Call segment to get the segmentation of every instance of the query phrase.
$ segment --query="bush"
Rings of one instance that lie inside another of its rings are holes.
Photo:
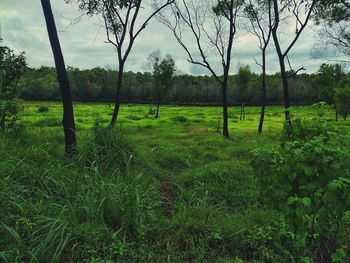
[[[18,122],[20,119],[19,113],[23,110],[23,107],[21,101],[16,99],[12,99],[10,100],[0,101],[0,130],[11,129],[17,128],[18,126]]]
[[[337,88],[335,92],[335,100],[337,109],[344,119],[345,121],[350,112],[350,87],[345,87],[347,88]]]
[[[48,112],[49,111],[49,107],[47,106],[40,106],[40,108],[39,106],[37,110],[39,113],[44,112]]]
[[[295,234],[296,246],[294,251],[296,255],[311,255],[318,263],[321,257],[330,260],[331,254],[338,248],[350,245],[350,240],[346,233],[350,230],[348,223],[350,218],[350,167],[350,152],[343,142],[347,140],[338,134],[337,141],[330,137],[326,129],[319,131],[309,130],[301,125],[299,130],[291,136],[291,140],[285,141],[279,149],[260,149],[255,152],[255,158],[252,164],[256,174],[259,177],[262,197],[266,204],[282,213],[285,219]]]
[[[328,106],[325,102],[318,102],[320,103],[316,103],[311,106],[317,110],[317,113],[318,117],[322,118],[322,116],[323,118],[325,114]]]
[[[281,138],[281,142],[282,146],[287,142],[296,141],[306,141],[315,137],[322,135],[327,140],[328,140],[338,134],[343,133],[343,131],[341,131],[334,126],[331,126],[326,122],[322,120],[314,121],[303,121],[298,118],[292,119],[292,127],[287,123],[285,123],[283,131]]]

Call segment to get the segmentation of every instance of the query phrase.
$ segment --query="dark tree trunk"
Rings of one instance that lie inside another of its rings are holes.
[[[243,103],[243,120],[245,120],[245,103]]]
[[[281,71],[281,76],[284,93],[284,99],[285,115],[285,119],[288,125],[291,127],[291,118],[289,109],[290,109],[289,89],[288,82],[288,77],[285,68],[285,64],[284,57],[280,57],[279,59]]]
[[[241,101],[240,108],[240,120],[243,120],[243,104]]]
[[[292,124],[289,109],[290,108],[289,91],[288,82],[288,78],[285,67],[285,60],[286,52],[284,55],[282,52],[280,44],[278,39],[277,30],[279,26],[280,19],[279,16],[278,2],[279,1],[275,0],[273,1],[274,5],[274,9],[275,17],[276,22],[272,30],[272,35],[274,42],[279,61],[280,66],[282,83],[284,92],[284,100],[285,114],[285,118],[286,122],[290,129],[288,129],[289,133],[291,130]]]
[[[1,113],[0,120],[0,131],[1,129],[4,130],[5,128],[5,116],[6,118],[5,113],[3,113],[2,115]]]
[[[54,57],[59,85],[62,97],[63,105],[63,118],[62,122],[64,130],[65,144],[65,154],[70,157],[76,153],[77,142],[76,141],[76,132],[75,128],[74,115],[71,92],[68,77],[66,70],[63,56],[58,36],[53,14],[50,2],[50,0],[41,0],[41,2],[46,22],[48,34]]]
[[[223,109],[223,135],[225,138],[229,138],[228,121],[228,111],[227,94],[228,76],[228,71],[227,73],[225,72],[224,80],[222,84],[222,91]]]
[[[15,97],[16,97],[17,92],[17,88],[20,77],[18,76],[17,75],[13,88],[13,94],[12,92],[14,98]]]
[[[124,62],[120,61],[119,62],[119,67],[117,85],[117,89],[115,103],[114,111],[112,117],[111,123],[110,124],[111,128],[114,128],[117,120],[118,115],[121,102],[121,98],[120,98],[122,86],[123,73],[124,67]]]
[[[258,131],[259,134],[262,134],[263,128],[264,118],[265,114],[266,100],[266,52],[267,51],[263,50],[262,55],[262,97],[261,108],[261,112],[259,124]]]

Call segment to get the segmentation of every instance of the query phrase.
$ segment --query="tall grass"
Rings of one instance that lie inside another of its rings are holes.
[[[0,168],[0,258],[6,262],[26,261],[39,262],[65,262],[69,260],[84,260],[97,255],[112,259],[118,256],[113,249],[113,240],[137,240],[141,241],[154,238],[159,221],[161,202],[157,184],[153,179],[128,171],[134,152],[133,143],[119,130],[106,130],[96,129],[89,141],[74,161],[60,159],[45,150],[45,144],[33,144],[27,148],[27,133],[21,134],[15,142],[7,135],[1,135],[0,153],[1,157]],[[36,136],[30,132],[31,138],[36,142]],[[111,241],[110,247],[106,246],[107,239]]]

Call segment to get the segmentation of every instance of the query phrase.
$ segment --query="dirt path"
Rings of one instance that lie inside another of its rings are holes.
[[[170,216],[172,212],[172,205],[176,195],[176,189],[174,184],[175,183],[168,179],[161,181],[160,182],[160,191],[164,199],[164,202],[162,208],[163,214],[167,216]]]

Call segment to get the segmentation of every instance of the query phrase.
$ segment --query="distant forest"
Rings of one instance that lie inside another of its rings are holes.
[[[81,70],[76,68],[68,67],[68,73],[70,80],[73,98],[76,101],[89,101],[112,102],[115,100],[117,77],[116,71],[111,69],[97,68]],[[164,102],[170,104],[199,104],[216,105],[221,104],[222,97],[220,87],[214,77],[206,76],[179,75],[175,77],[174,84],[166,96]],[[55,68],[47,67],[41,67],[39,68],[28,68],[20,80],[18,84],[20,92],[19,97],[26,100],[39,100],[54,101],[61,100]],[[303,73],[289,78],[290,89],[290,100],[293,105],[311,104],[322,101],[324,87],[329,85],[324,75],[320,73],[308,74]],[[121,98],[123,103],[154,103],[154,79],[151,73],[147,72],[143,73],[125,72],[123,79],[125,88]],[[248,88],[243,96],[242,101],[248,105],[261,105],[261,82],[259,74],[251,73],[250,75]],[[280,76],[277,72],[276,74],[267,76],[267,104],[282,104],[283,100],[283,93]],[[239,86],[237,84],[237,75],[229,76],[229,86],[228,101],[230,105],[240,104]],[[350,72],[342,74],[342,81],[346,83],[350,83]]]

